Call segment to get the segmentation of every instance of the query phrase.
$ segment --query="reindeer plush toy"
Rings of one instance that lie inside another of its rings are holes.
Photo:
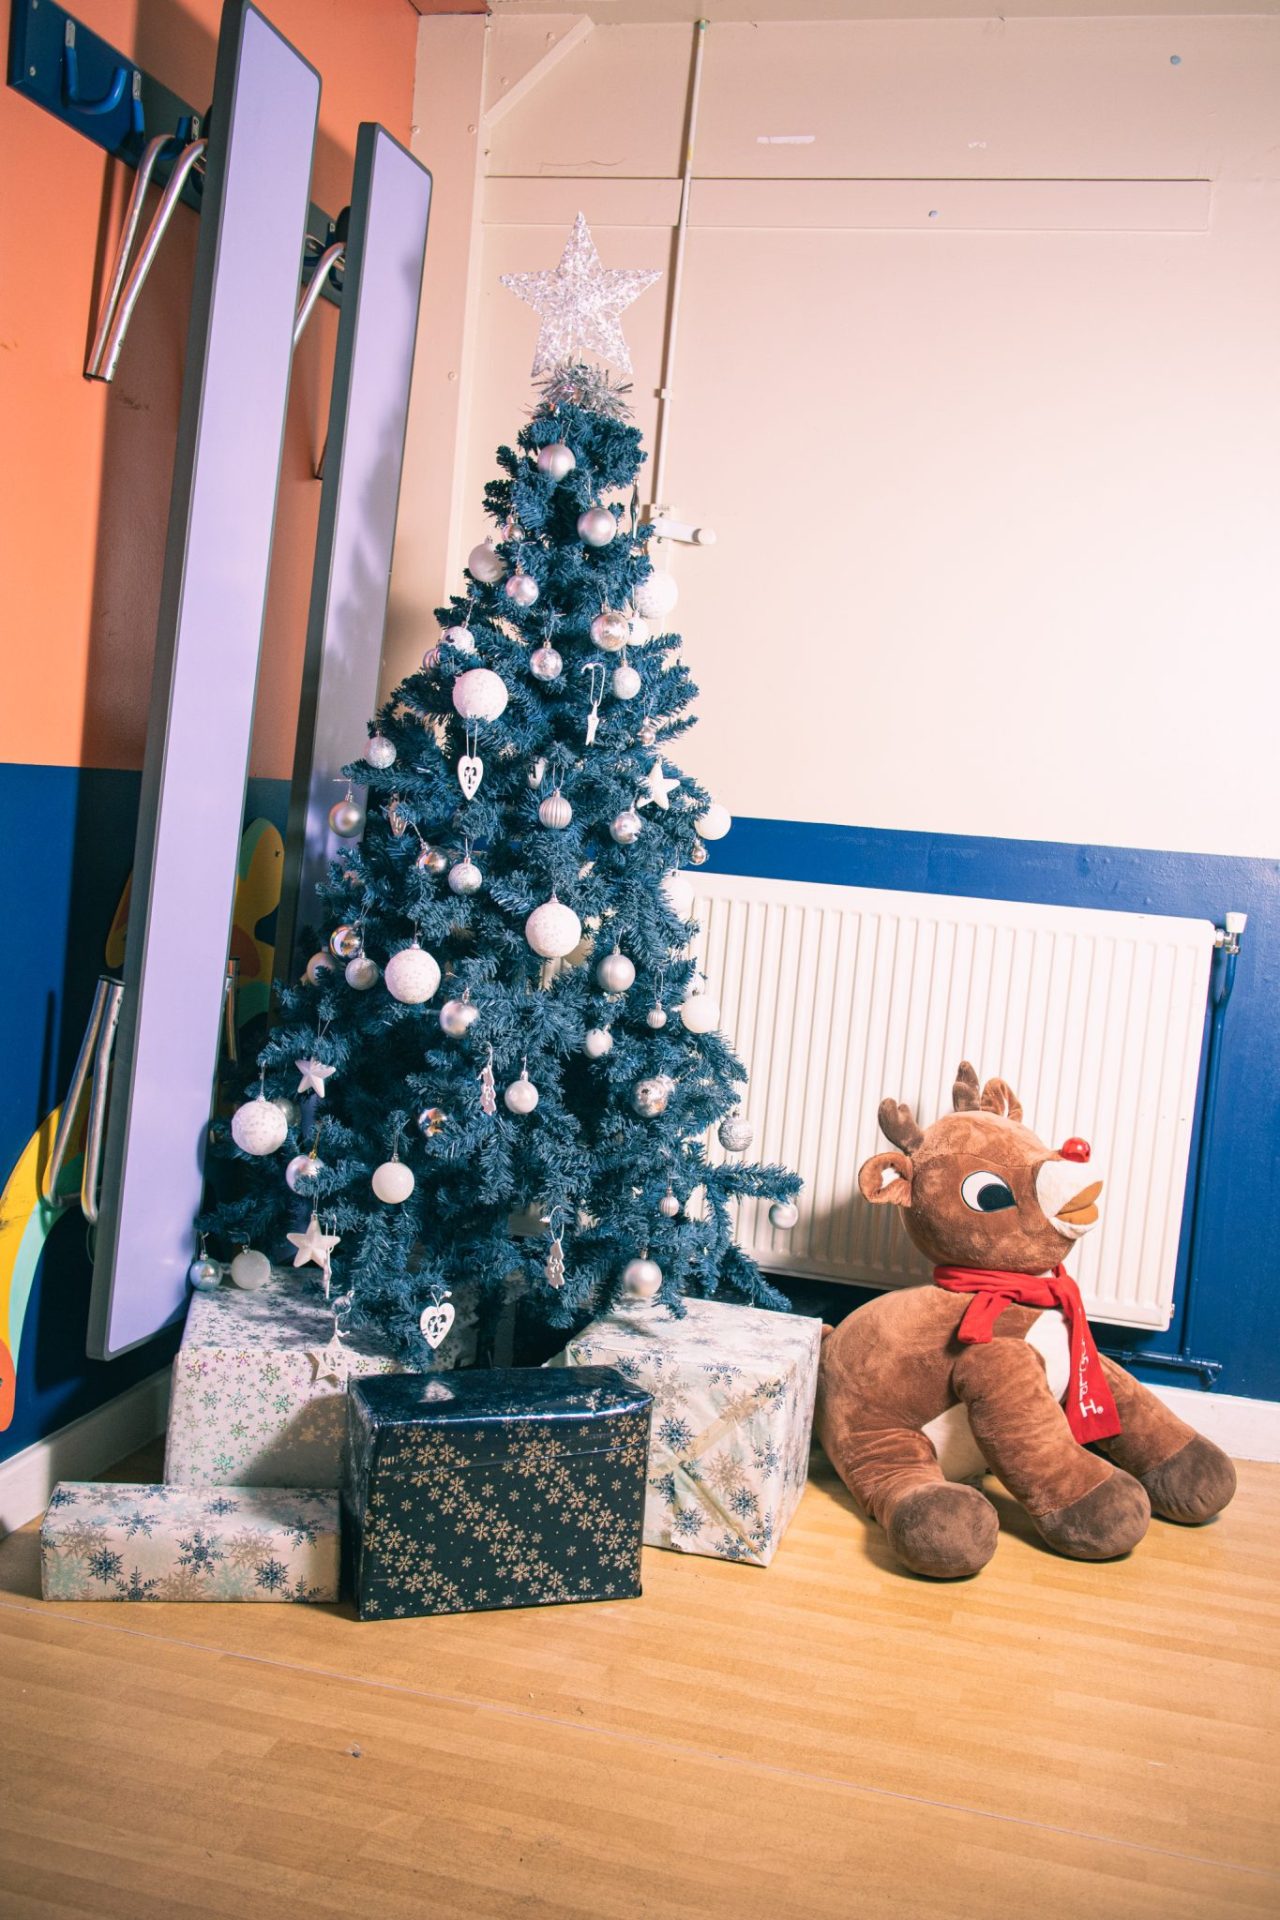
[[[923,1131],[907,1106],[884,1100],[878,1122],[895,1149],[869,1159],[859,1171],[860,1192],[871,1204],[897,1206],[910,1239],[935,1264],[933,1284],[887,1293],[852,1314],[823,1339],[817,1426],[824,1449],[863,1511],[883,1525],[897,1558],[916,1573],[947,1579],[974,1574],[992,1557],[999,1537],[995,1508],[976,1486],[948,1481],[939,1460],[966,1419],[977,1447],[967,1470],[996,1472],[1054,1550],[1079,1559],[1105,1559],[1124,1554],[1142,1540],[1152,1513],[1187,1524],[1202,1523],[1226,1506],[1236,1489],[1233,1463],[1120,1367],[1097,1353],[1075,1285],[1061,1266],[1074,1241],[1096,1222],[1102,1182],[1091,1172],[1088,1143],[1075,1138],[1053,1151],[1022,1123],[1022,1108],[1007,1084],[996,1078],[980,1089],[972,1066],[964,1062],[954,1083],[954,1110]]]

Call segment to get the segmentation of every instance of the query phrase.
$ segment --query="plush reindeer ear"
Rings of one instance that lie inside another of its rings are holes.
[[[1010,1087],[1003,1079],[995,1078],[985,1083],[981,1097],[981,1109],[1005,1117],[1014,1122],[1021,1122],[1023,1115],[1022,1106]]]
[[[967,1061],[962,1061],[958,1067],[953,1088],[953,1109],[958,1112],[978,1110],[979,1105],[979,1083],[975,1068]]]
[[[905,1207],[910,1205],[913,1168],[910,1158],[899,1152],[894,1151],[879,1154],[866,1161],[859,1170],[858,1182],[863,1198],[873,1204],[887,1203]],[[885,1171],[893,1171],[899,1176],[886,1184],[882,1184]]]
[[[878,1118],[880,1129],[891,1142],[905,1154],[910,1154],[922,1143],[924,1136],[909,1107],[886,1097],[881,1103],[878,1110]]]

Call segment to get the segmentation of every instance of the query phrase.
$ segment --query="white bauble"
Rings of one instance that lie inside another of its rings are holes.
[[[329,822],[334,833],[341,838],[355,838],[362,832],[365,824],[365,810],[350,795],[333,804],[329,812]]]
[[[630,637],[630,623],[628,617],[618,612],[604,611],[592,620],[590,631],[593,643],[606,652],[619,652],[628,644]]]
[[[697,831],[702,840],[718,840],[728,834],[733,824],[731,815],[728,809],[718,802],[713,802],[696,821]]]
[[[377,984],[380,977],[380,970],[376,962],[365,954],[361,953],[351,959],[344,970],[344,976],[348,984],[357,991],[367,991]]]
[[[532,950],[542,958],[562,958],[574,950],[582,936],[581,923],[576,913],[553,897],[534,909],[527,918],[525,925],[525,938]]]
[[[505,590],[507,596],[518,606],[527,608],[533,605],[539,597],[539,589],[537,581],[530,575],[522,571],[518,571],[507,580]]]
[[[615,843],[625,846],[633,845],[643,831],[643,819],[634,808],[627,808],[616,816],[610,825],[610,834]]]
[[[431,998],[439,986],[441,975],[439,964],[431,953],[415,944],[395,953],[388,959],[384,973],[385,984],[392,997],[402,1003],[412,1005],[422,1004]]]
[[[537,458],[537,466],[540,471],[549,475],[558,482],[564,479],[576,467],[576,458],[571,448],[564,442],[554,442],[540,448]]]
[[[530,655],[530,670],[536,679],[549,683],[559,677],[563,669],[563,661],[561,656],[550,644],[543,644]]]
[[[383,1163],[375,1169],[371,1181],[375,1197],[388,1204],[399,1204],[405,1201],[414,1190],[415,1177],[411,1169],[402,1161],[395,1159]]]
[[[451,867],[448,874],[448,885],[454,893],[463,896],[471,895],[479,890],[483,882],[482,872],[474,862],[467,858]]]
[[[572,805],[557,788],[541,802],[538,811],[539,820],[544,826],[554,829],[566,829],[573,819]]]
[[[470,629],[462,625],[454,625],[445,629],[442,634],[442,643],[450,644],[459,651],[467,653],[475,653],[477,644]]]
[[[230,1277],[236,1286],[247,1291],[259,1290],[269,1282],[272,1276],[272,1264],[266,1253],[244,1247],[230,1262]]]
[[[577,524],[578,535],[587,545],[597,548],[608,545],[615,537],[618,524],[613,514],[601,506],[593,506],[580,515]]]
[[[204,1292],[215,1291],[221,1284],[223,1269],[221,1264],[206,1256],[199,1256],[192,1262],[188,1272],[188,1280],[194,1290]]]
[[[593,1028],[587,1030],[583,1039],[583,1050],[591,1059],[599,1059],[608,1055],[613,1048],[613,1037],[609,1028]]]
[[[638,614],[633,614],[629,621],[630,629],[629,645],[643,645],[650,637],[650,628],[648,622]]]
[[[304,973],[305,982],[313,986],[319,986],[327,973],[331,975],[334,970],[332,957],[324,951],[319,951],[311,956],[307,963]]]
[[[629,957],[616,949],[602,958],[595,969],[597,983],[608,994],[620,994],[625,992],[635,983],[636,969]]]
[[[508,703],[508,689],[498,674],[484,667],[464,671],[453,683],[451,698],[456,712],[466,720],[492,721],[503,713]]]
[[[612,690],[615,697],[624,701],[628,701],[636,697],[641,688],[641,678],[637,670],[628,663],[624,663],[614,670],[611,682]]]
[[[635,590],[632,597],[636,613],[647,619],[659,619],[672,611],[678,601],[679,593],[677,582],[670,573],[654,571]]]
[[[313,1154],[301,1154],[294,1157],[288,1164],[285,1170],[285,1181],[290,1190],[295,1193],[305,1193],[309,1191],[307,1183],[324,1171],[324,1163]]]
[[[726,1152],[736,1153],[745,1152],[751,1145],[754,1135],[753,1125],[746,1119],[737,1115],[729,1115],[721,1122],[718,1131],[719,1142]]]
[[[679,1008],[680,1018],[687,1031],[700,1035],[715,1031],[720,1023],[721,1012],[719,1003],[710,993],[692,994]]]
[[[798,1208],[789,1201],[777,1201],[770,1206],[768,1216],[771,1224],[779,1230],[788,1231],[795,1227],[799,1218]]]
[[[657,1263],[647,1258],[640,1258],[631,1261],[623,1271],[622,1282],[625,1295],[632,1300],[652,1300],[660,1291],[663,1281],[663,1275]]]
[[[519,1079],[509,1085],[504,1092],[504,1104],[511,1113],[519,1115],[529,1114],[537,1107],[540,1095],[538,1089],[530,1079],[525,1070]]]
[[[660,890],[664,900],[671,912],[681,919],[688,920],[693,911],[694,901],[694,888],[687,876],[680,871],[671,871],[663,876],[660,885]]]
[[[491,539],[487,539],[472,549],[467,562],[467,569],[475,580],[488,584],[495,583],[503,578],[507,571],[506,563],[496,551]]]
[[[242,1151],[257,1156],[264,1156],[274,1152],[283,1144],[288,1132],[288,1120],[277,1103],[260,1096],[240,1105],[232,1115],[230,1126],[233,1140]]]
[[[375,734],[367,741],[364,758],[368,764],[378,770],[388,770],[396,761],[397,751],[393,743],[382,734]]]
[[[453,998],[445,1002],[439,1012],[439,1022],[443,1031],[452,1037],[459,1037],[465,1034],[478,1017],[478,1009],[470,1000]]]

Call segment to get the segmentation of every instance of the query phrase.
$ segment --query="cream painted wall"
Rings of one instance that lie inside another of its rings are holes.
[[[1280,20],[1214,19],[852,22],[712,28],[708,37],[668,465],[670,499],[719,533],[715,548],[677,551],[678,625],[705,698],[683,760],[737,812],[802,820],[1272,856],[1280,853],[1274,722],[1280,703],[1280,586],[1274,558],[1280,510],[1280,204],[1274,105],[1280,97]],[[391,678],[423,650],[428,611],[482,529],[480,490],[528,404],[535,317],[498,285],[498,274],[552,264],[580,203],[607,264],[668,267],[691,34],[683,26],[597,27],[482,130],[481,244],[470,234],[470,272],[428,280],[424,333],[462,314],[456,446],[417,410],[400,534],[430,565],[396,563]],[[639,424],[652,432],[665,315],[661,288],[629,313]],[[459,475],[461,508],[448,533],[416,526],[423,468]],[[503,25],[464,23],[484,34],[484,65],[501,58]],[[808,134],[812,144],[763,144],[759,136]],[[431,124],[419,110],[421,151],[431,161]],[[443,26],[422,23],[424,60]]]

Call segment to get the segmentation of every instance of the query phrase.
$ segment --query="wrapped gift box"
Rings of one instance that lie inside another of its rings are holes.
[[[347,1579],[363,1620],[630,1597],[640,1593],[640,1556],[650,1418],[650,1396],[609,1369],[590,1368],[568,1377],[535,1369],[501,1369],[364,1379],[352,1384],[348,1402],[349,1429],[343,1490],[343,1528]]]
[[[646,1544],[764,1565],[772,1559],[799,1502],[807,1478],[821,1333],[819,1320],[692,1298],[680,1320],[666,1308],[642,1307],[592,1322],[548,1367],[611,1366],[653,1396],[653,1417],[644,1536]]]
[[[340,1483],[347,1379],[401,1371],[404,1365],[372,1339],[351,1337],[333,1348],[334,1315],[315,1282],[277,1278],[258,1291],[247,1291],[225,1284],[213,1292],[192,1294],[182,1344],[174,1359],[164,1474],[166,1483],[188,1486],[223,1484],[336,1488]],[[475,1349],[475,1303],[463,1300],[441,1353],[443,1366],[456,1366]]]
[[[336,1601],[339,1581],[339,1501],[335,1491],[231,1486],[192,1488],[157,1485],[61,1482],[54,1490],[41,1529],[42,1590],[45,1600],[307,1602]]]

